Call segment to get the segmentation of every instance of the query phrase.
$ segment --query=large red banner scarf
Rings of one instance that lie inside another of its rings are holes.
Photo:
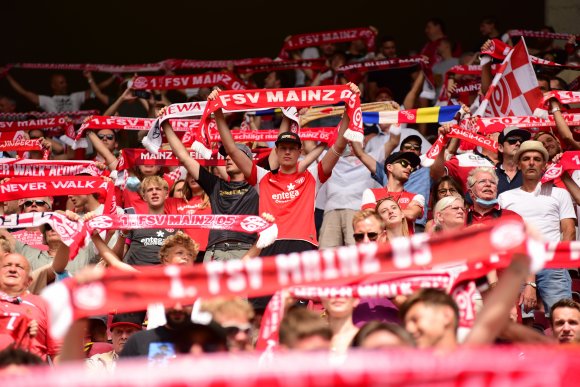
[[[286,39],[282,48],[278,56],[284,59],[289,57],[288,51],[291,51],[303,48],[319,46],[325,44],[347,42],[353,41],[359,39],[364,40],[366,44],[368,52],[374,52],[375,48],[375,42],[376,34],[375,30],[367,27],[358,28],[335,30],[326,31],[322,32],[308,33],[293,35]]]
[[[580,170],[580,151],[568,151],[563,153],[558,163],[553,163],[549,165],[542,177],[541,182],[544,183],[555,179],[559,177],[566,171]]]
[[[232,110],[242,110],[259,108],[296,107],[308,107],[316,105],[328,105],[345,102],[347,114],[350,120],[348,128],[343,136],[347,139],[353,141],[362,142],[364,136],[362,126],[362,114],[359,96],[351,91],[347,85],[327,86],[279,89],[259,89],[240,92],[232,91],[222,91],[214,101],[208,101],[206,108],[201,119],[202,123],[202,134],[204,138],[197,140],[193,147],[195,150],[207,152],[209,139],[208,131],[211,114],[219,109]]]
[[[12,159],[0,159],[0,177],[17,177],[22,176],[33,177],[56,176],[73,176],[83,173],[87,173],[93,176],[108,175],[108,171],[100,169],[96,166],[94,161],[46,160]]]
[[[154,90],[168,90],[193,88],[212,87],[216,85],[220,85],[227,89],[234,90],[242,90],[246,89],[246,84],[231,72],[220,72],[214,73],[184,75],[148,76],[139,76],[134,79],[132,87],[137,90],[153,89]]]

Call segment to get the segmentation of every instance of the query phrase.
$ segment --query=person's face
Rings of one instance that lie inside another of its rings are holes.
[[[198,183],[193,177],[188,174],[187,179],[186,181],[189,186],[189,187],[194,195],[198,195],[201,194],[202,190],[201,186]]]
[[[111,334],[112,342],[114,351],[118,354],[123,350],[125,344],[131,335],[140,330],[135,327],[128,325],[120,325],[112,329]]]
[[[158,208],[163,207],[168,195],[168,191],[162,187],[154,185],[149,185],[145,190],[143,195],[143,199],[150,207],[154,208]]]
[[[278,157],[278,161],[280,166],[291,167],[295,166],[301,153],[301,148],[298,144],[290,143],[285,143],[283,142],[276,146],[276,153]]]
[[[494,24],[482,22],[481,24],[480,22],[480,31],[481,35],[486,36],[488,36],[493,32]]]
[[[411,140],[402,145],[401,150],[401,151],[406,152],[412,152],[419,156],[421,155],[421,146],[417,141]]]
[[[514,156],[517,151],[520,147],[524,140],[522,136],[513,134],[515,135],[509,135],[505,138],[503,142],[499,147],[499,151],[505,156]]]
[[[560,343],[565,343],[580,342],[580,311],[574,308],[562,307],[554,309],[552,319],[553,322],[552,327],[554,337],[556,337]]]
[[[50,206],[43,197],[37,197],[35,198],[29,198],[25,199],[21,202],[22,208],[22,213],[39,212],[46,212],[50,210]]]
[[[69,195],[69,198],[72,203],[76,209],[83,211],[86,209],[86,205],[88,204],[88,196],[90,195]]]
[[[559,143],[558,142],[555,138],[548,134],[544,134],[540,136],[539,135],[538,141],[540,141],[548,152],[550,159],[554,157],[557,154],[561,152],[561,148]]]
[[[331,318],[340,318],[347,317],[352,315],[354,308],[359,304],[359,299],[354,298],[340,297],[335,298],[323,298],[321,302],[327,313]]]
[[[480,172],[475,175],[475,183],[470,189],[472,190],[476,197],[485,200],[494,200],[497,196],[497,184],[491,174],[486,172]]]
[[[320,49],[324,57],[325,56],[330,56],[334,54],[336,50],[336,46],[335,45],[330,43],[331,44],[324,44],[320,46]]]
[[[181,181],[176,183],[175,184],[173,192],[173,197],[176,198],[180,198],[180,199],[184,197],[183,190],[183,188],[185,184],[185,182]]]
[[[396,49],[396,45],[394,41],[386,41],[382,43],[381,47],[381,51],[383,55],[387,58],[393,58],[397,56]]]
[[[465,223],[465,211],[463,203],[461,200],[456,200],[449,206],[443,210],[437,213],[439,225],[445,230],[450,230],[462,227]]]
[[[36,139],[44,137],[44,134],[42,130],[30,130],[28,133],[29,138],[32,139]]]
[[[396,347],[406,346],[406,344],[397,336],[392,333],[385,330],[379,330],[369,335],[363,340],[361,344],[361,348],[373,350],[382,349],[386,349]]]
[[[228,345],[230,352],[248,351],[252,351],[252,325],[245,316],[233,316],[226,318],[219,319],[218,321],[226,331]]]
[[[264,81],[264,88],[275,88],[280,87],[277,77],[277,76],[276,72],[270,72],[267,76]]]
[[[543,93],[548,92],[550,89],[548,81],[541,79],[542,80],[538,80],[538,84],[540,89]]]
[[[108,129],[102,129],[97,132],[97,136],[103,143],[107,148],[109,151],[113,152],[118,146],[115,136],[115,134],[112,130]]]
[[[353,234],[354,238],[357,243],[367,243],[372,241],[376,241],[383,231],[381,227],[381,223],[374,217],[369,217],[357,222],[354,226],[354,230]]]
[[[377,211],[385,223],[387,228],[388,229],[401,226],[403,219],[403,213],[398,204],[391,200],[384,200],[378,207]]]
[[[158,174],[160,170],[160,167],[156,165],[139,165],[138,167],[140,171],[143,175],[144,177],[153,176]]]
[[[440,26],[436,25],[432,22],[427,22],[425,28],[425,33],[427,37],[431,40],[435,38],[440,32]]]
[[[551,79],[550,82],[550,86],[551,90],[564,90],[561,85],[559,81],[556,79]]]
[[[393,101],[393,99],[391,95],[385,92],[380,92],[382,93],[378,93],[375,98],[375,102],[380,102]]]
[[[176,245],[168,250],[166,259],[164,264],[173,265],[192,265],[195,258],[192,251],[188,250],[184,246]]]
[[[329,351],[331,347],[331,342],[325,338],[321,336],[317,335],[313,335],[303,338],[302,338],[295,343],[292,349],[299,351]]]
[[[339,67],[343,66],[346,62],[345,57],[342,55],[334,55],[331,60],[331,64],[330,67],[334,70],[336,71]]]
[[[179,303],[175,303],[174,307],[166,310],[166,315],[167,323],[171,328],[176,329],[181,327],[186,326],[190,323],[191,319],[192,306],[184,306]]]
[[[447,181],[443,181],[439,186],[437,192],[437,201],[444,197],[451,196],[461,197],[460,196],[460,194],[453,185],[449,182]]]
[[[402,182],[406,182],[409,178],[411,173],[413,172],[413,168],[411,164],[408,160],[404,159],[399,159],[392,163],[387,165],[387,169],[393,176],[397,180]]]
[[[8,98],[2,97],[4,98],[0,98],[0,113],[13,113],[16,109],[16,105],[9,100]]]
[[[26,258],[19,254],[8,254],[0,258],[0,290],[5,291],[9,289],[13,291],[20,292],[24,292],[32,280],[29,276],[30,268],[29,264]]]
[[[405,316],[404,323],[405,328],[414,338],[418,348],[434,348],[443,339],[448,329],[453,326],[452,310],[451,312],[448,307],[428,305],[422,302],[418,302],[409,309]]]
[[[68,88],[67,81],[65,77],[61,75],[54,75],[51,79],[51,87],[54,94],[59,95],[66,94]]]
[[[518,167],[522,172],[524,179],[533,180],[539,180],[545,170],[546,162],[543,155],[539,152],[535,151],[528,151],[521,155],[518,163]]]
[[[226,173],[230,176],[232,176],[241,173],[241,171],[234,162],[228,154],[225,159],[226,165]]]
[[[46,230],[45,234],[46,242],[48,244],[54,242],[61,242],[62,240],[59,234],[55,230],[51,229],[47,230]]]

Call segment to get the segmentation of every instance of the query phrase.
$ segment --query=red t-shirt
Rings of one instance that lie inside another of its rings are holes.
[[[136,214],[148,214],[149,210],[148,205],[141,196],[139,191],[132,191],[126,188],[122,192],[123,204],[123,208],[134,208]],[[170,190],[173,185],[175,181],[172,179],[170,174],[165,174],[163,177],[168,184]],[[167,211],[167,203],[166,206],[166,213],[172,213]]]
[[[202,196],[194,196],[188,202],[184,199],[170,198],[166,201],[165,212],[171,214],[190,215],[188,214],[207,215],[212,215],[211,207],[208,202],[206,208],[200,208],[203,204]],[[183,231],[190,236],[193,240],[199,244],[199,251],[206,251],[210,229],[200,229],[184,228]]]
[[[21,302],[17,303],[2,300],[0,303],[0,315],[6,316],[1,320],[7,324],[0,324],[0,335],[13,335],[15,328],[20,327],[19,337],[12,336],[16,342],[20,341],[30,352],[44,359],[49,355],[53,357],[57,354],[60,348],[60,343],[51,337],[49,333],[49,327],[48,306],[45,300],[39,296],[30,294],[26,294],[21,297]],[[33,338],[27,337],[28,330],[22,331],[24,323],[27,326],[29,320],[36,320],[38,323],[38,334]]]
[[[278,229],[278,235],[277,240],[301,240],[318,245],[314,220],[314,213],[315,199],[318,188],[330,177],[325,175],[320,162],[317,166],[313,165],[304,172],[291,174],[275,173],[254,165],[248,183],[254,186],[259,194],[259,213],[268,213],[274,216]]]

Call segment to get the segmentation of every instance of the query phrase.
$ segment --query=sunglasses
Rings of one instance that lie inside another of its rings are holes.
[[[505,141],[506,142],[511,145],[513,145],[517,143],[518,142],[523,143],[524,140],[520,137],[508,137],[510,138],[506,138]]]
[[[252,326],[250,325],[236,326],[238,325],[233,325],[229,326],[225,326],[223,327],[225,331],[227,336],[234,336],[238,334],[239,332],[243,332],[248,335],[250,334],[252,330]]]
[[[28,200],[23,203],[24,207],[31,207],[33,204],[37,206],[37,207],[44,206],[48,206],[48,203],[42,200]]]
[[[106,139],[110,141],[114,140],[115,136],[112,134],[108,134],[102,135],[104,134],[98,134],[97,137],[101,140],[102,140]]]
[[[370,241],[375,241],[378,239],[379,233],[375,232],[370,232],[366,233],[355,233],[354,232],[353,237],[356,242],[362,242],[364,239],[365,235],[367,236]]]
[[[404,168],[408,168],[407,167],[411,166],[412,169],[414,169],[409,161],[408,161],[404,159],[401,159],[396,161],[392,164],[402,164],[400,165]]]
[[[418,151],[421,150],[421,146],[420,145],[406,144],[404,146],[403,144],[403,149],[408,150],[414,150]]]

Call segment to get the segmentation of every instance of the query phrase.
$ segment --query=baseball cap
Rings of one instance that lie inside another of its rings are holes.
[[[420,147],[422,144],[422,140],[420,136],[416,135],[410,135],[406,137],[401,141],[401,148],[407,143],[411,141],[413,141],[417,142]]]
[[[549,160],[549,156],[546,149],[540,141],[529,140],[522,143],[520,147],[516,152],[515,157],[516,161],[518,161],[523,153],[530,151],[535,151],[539,152],[544,156],[544,160],[547,161]]]
[[[531,138],[531,134],[528,130],[522,129],[516,126],[508,126],[499,134],[498,141],[500,144],[504,142],[507,137],[512,136],[519,136],[523,138],[523,141],[527,141]]]
[[[387,165],[392,164],[398,160],[403,159],[404,159],[410,162],[412,167],[415,168],[420,164],[420,159],[418,155],[412,152],[404,152],[400,151],[398,152],[392,153],[385,161],[385,170]]]
[[[300,138],[298,134],[293,132],[284,132],[280,134],[279,134],[275,144],[277,146],[281,143],[292,143],[297,144],[301,146],[302,144]]]
[[[246,145],[242,143],[236,143],[236,147],[246,154],[246,156],[252,160],[253,160],[253,157],[251,149]],[[224,146],[222,145],[221,145],[218,151],[223,157],[227,157],[227,153]]]
[[[125,325],[131,326],[140,329],[142,329],[143,322],[145,318],[145,312],[132,312],[128,313],[119,313],[114,315],[110,327],[111,330],[116,327],[120,326]]]

